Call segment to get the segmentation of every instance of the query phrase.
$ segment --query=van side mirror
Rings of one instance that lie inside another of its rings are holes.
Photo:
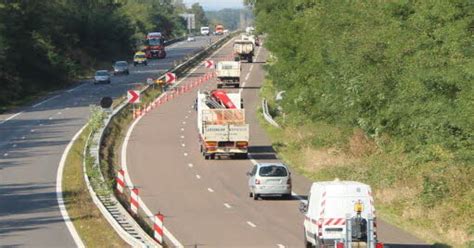
[[[299,208],[300,212],[304,214],[307,213],[308,208],[308,204],[306,202],[302,201],[300,204]]]

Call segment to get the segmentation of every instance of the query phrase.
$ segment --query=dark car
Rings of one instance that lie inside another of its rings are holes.
[[[125,61],[118,61],[116,62],[115,62],[113,67],[114,69],[114,75],[120,74],[124,74],[129,75],[129,66],[127,62]]]

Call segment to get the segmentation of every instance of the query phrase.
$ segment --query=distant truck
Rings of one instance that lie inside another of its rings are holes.
[[[222,90],[215,90],[210,92],[198,92],[196,103],[200,150],[205,159],[215,159],[222,156],[230,156],[240,158],[247,158],[249,139],[249,125],[246,124],[245,115],[240,93],[227,93]]]
[[[245,60],[249,63],[252,63],[253,61],[255,42],[249,39],[245,40],[244,39],[240,39],[235,41],[233,47],[233,51],[236,57],[234,59],[238,61]]]
[[[224,33],[224,26],[220,24],[219,24],[215,26],[215,32],[213,32],[217,35],[223,35]]]
[[[304,233],[306,247],[364,247],[383,248],[383,243],[377,243],[375,216],[375,210],[372,193],[370,186],[359,182],[334,180],[334,181],[316,182],[312,184],[308,198],[308,202],[301,202],[300,211],[304,213]]]
[[[210,30],[209,27],[201,27],[200,31],[201,33],[201,35],[208,36],[210,34]]]
[[[152,32],[147,34],[145,41],[145,46],[144,51],[148,59],[155,58],[165,58],[166,56],[165,46],[164,43],[164,39],[161,33],[159,32]]]
[[[216,70],[218,84],[217,85],[218,88],[222,88],[224,86],[232,86],[236,88],[240,87],[241,66],[240,62],[236,61],[221,61],[217,63]]]

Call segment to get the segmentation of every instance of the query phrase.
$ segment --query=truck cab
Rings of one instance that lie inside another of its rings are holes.
[[[222,88],[224,86],[240,87],[240,81],[241,67],[240,62],[236,61],[222,61],[217,63],[216,71],[217,75],[218,82],[217,86],[218,88]]]

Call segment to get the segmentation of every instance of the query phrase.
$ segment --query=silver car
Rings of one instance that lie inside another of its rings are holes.
[[[250,192],[249,196],[256,200],[260,197],[266,195],[280,195],[286,198],[291,198],[292,186],[291,178],[291,174],[287,166],[281,163],[258,163],[253,167],[252,171],[248,172],[249,179],[248,183]]]
[[[94,77],[94,84],[105,83],[110,84],[111,82],[111,80],[109,72],[106,70],[97,70]]]

